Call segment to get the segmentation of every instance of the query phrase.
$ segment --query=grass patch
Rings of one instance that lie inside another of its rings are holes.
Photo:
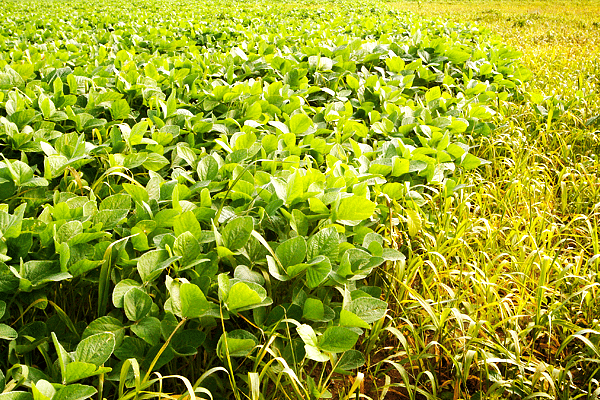
[[[498,2],[410,2],[392,3],[397,9],[410,10],[424,17],[442,17],[461,21],[470,20],[497,33],[510,45],[522,52],[522,60],[534,73],[522,102],[508,105],[495,133],[488,137],[472,139],[477,155],[492,162],[466,178],[471,188],[451,199],[433,197],[427,218],[429,224],[420,240],[411,242],[414,253],[404,269],[390,271],[391,291],[396,297],[395,335],[401,340],[397,355],[389,357],[410,373],[399,382],[379,385],[383,389],[401,387],[403,395],[422,390],[430,396],[454,398],[521,398],[543,394],[552,398],[588,398],[597,392],[596,379],[598,368],[598,292],[600,192],[598,105],[598,54],[597,4],[593,2]],[[395,375],[399,367],[388,368],[378,382],[384,382],[387,371]],[[423,371],[431,371],[435,378],[424,379]]]

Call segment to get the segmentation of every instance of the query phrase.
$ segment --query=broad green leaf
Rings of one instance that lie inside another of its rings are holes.
[[[252,217],[236,217],[229,222],[222,231],[221,234],[223,240],[223,244],[230,250],[235,251],[245,246],[249,239],[254,228]]]
[[[32,393],[23,391],[10,391],[8,392],[0,393],[0,400],[35,400],[32,395]],[[1,76],[0,78],[0,88],[1,86]]]
[[[412,209],[406,209],[407,217],[407,222],[409,233],[411,237],[416,235],[420,230],[422,224],[420,214],[416,211]]]
[[[300,113],[293,115],[290,119],[289,126],[291,132],[297,134],[304,133],[308,128],[312,126],[312,120],[305,114]]]
[[[176,237],[178,237],[184,233],[189,231],[197,240],[202,234],[202,230],[200,225],[196,217],[192,211],[188,211],[176,216],[173,220],[173,227]]]
[[[231,312],[241,308],[258,305],[266,298],[266,292],[260,294],[256,291],[250,288],[248,283],[239,281],[233,284],[229,290],[226,302],[226,306]]]
[[[211,156],[205,156],[198,162],[197,169],[197,173],[200,181],[211,181],[216,179],[218,172],[219,168],[218,164],[215,159]]]
[[[35,400],[50,400],[56,394],[56,390],[51,383],[43,379],[41,379],[31,385],[32,393]]]
[[[131,279],[125,279],[118,282],[113,290],[112,298],[113,304],[116,308],[123,308],[124,304],[124,297],[127,292],[132,288],[142,286],[138,282]]]
[[[453,63],[455,64],[459,64],[463,63],[471,58],[470,54],[464,51],[459,48],[454,47],[449,49],[448,49],[445,54],[448,59]]]
[[[471,170],[476,168],[482,164],[481,159],[469,153],[466,153],[463,158],[460,164],[466,171]]]
[[[360,351],[354,350],[348,350],[342,354],[338,361],[336,365],[336,369],[346,371],[352,370],[360,367],[364,365],[366,361],[365,357]]]
[[[296,328],[297,333],[301,338],[304,343],[304,347],[306,352],[306,357],[314,361],[320,362],[324,362],[329,361],[329,357],[321,351],[318,347],[318,340],[316,334],[311,326],[306,324],[302,324]]]
[[[83,232],[83,226],[81,222],[74,220],[76,221],[71,221],[64,223],[66,224],[61,225],[56,234],[56,240],[60,243],[66,242],[73,237]]]
[[[5,324],[0,323],[0,339],[9,340],[13,340],[17,338],[19,333],[9,326]]]
[[[196,285],[189,283],[183,283],[180,287],[181,315],[185,318],[198,318],[205,314],[209,309],[210,305],[201,289]],[[231,289],[229,294],[231,297]]]
[[[258,339],[248,331],[242,330],[234,330],[222,335],[217,345],[217,354],[221,359],[225,359],[228,355],[231,357],[246,357],[258,343]]]
[[[336,353],[343,352],[351,349],[357,342],[359,335],[355,332],[347,328],[337,326],[333,326],[326,329],[322,336],[318,338],[318,348],[327,352]]]
[[[110,110],[111,115],[113,120],[121,120],[129,118],[129,114],[131,110],[130,106],[125,99],[120,99],[112,102]]]
[[[98,333],[81,340],[77,346],[74,357],[75,361],[79,361],[94,364],[95,366],[99,366],[106,362],[113,352],[116,345],[115,335],[111,332],[104,332],[102,333]],[[132,289],[136,291],[140,289]]]
[[[179,235],[175,241],[173,249],[173,253],[178,256],[182,257],[180,261],[181,265],[185,266],[191,263],[199,257],[201,250],[200,245],[192,233],[187,231]]]
[[[376,205],[375,203],[362,196],[353,195],[355,196],[343,198],[340,202],[337,214],[337,220],[342,222],[347,221],[360,221],[368,219],[372,216]]]
[[[306,285],[310,288],[315,288],[319,286],[324,282],[325,282],[329,275],[332,270],[331,262],[328,258],[322,255],[319,255],[311,260],[308,264],[306,271]],[[336,235],[337,238],[337,232]]]
[[[375,322],[385,316],[387,309],[387,302],[371,297],[360,297],[351,301],[347,306],[347,310],[356,315],[368,324]]]
[[[333,227],[328,227],[318,232],[309,238],[307,244],[307,259],[311,260],[320,255],[326,256],[332,261],[337,261],[338,257],[340,239],[336,229]]]
[[[58,390],[52,399],[53,400],[84,400],[93,396],[97,391],[94,387],[85,385],[77,384],[70,384]]]
[[[124,193],[120,194],[113,195],[104,199],[100,204],[99,209],[100,211],[105,210],[131,210],[131,195]]]
[[[130,321],[137,321],[141,319],[147,315],[150,311],[153,302],[150,296],[146,292],[139,288],[134,287],[127,291],[124,297],[124,310],[127,317]]]
[[[76,361],[69,363],[66,367],[66,371],[65,380],[67,384],[78,381],[82,379],[102,374],[111,371],[111,368],[105,367],[101,367],[97,368],[97,366],[93,364],[83,362]]]
[[[362,319],[352,312],[344,309],[340,311],[340,320],[339,322],[341,326],[357,327],[362,328],[369,329],[371,326]]]
[[[89,324],[84,331],[82,335],[82,339],[89,337],[98,333],[109,332],[113,333],[115,337],[116,346],[119,346],[122,341],[124,337],[125,332],[125,328],[123,324],[117,319],[113,317],[109,316],[105,316],[96,319]]]
[[[153,171],[158,171],[169,164],[168,159],[161,155],[156,153],[149,153],[146,158],[142,165],[148,170]]]
[[[166,268],[173,262],[181,258],[180,256],[170,257],[166,250],[154,250],[144,253],[138,260],[137,265],[137,269],[141,277],[144,282],[150,282],[156,279],[162,272]]]
[[[289,267],[300,263],[304,261],[307,251],[307,246],[306,242],[304,238],[300,236],[296,236],[283,242],[276,248],[275,252],[283,267],[287,269]]]
[[[322,300],[311,298],[307,298],[304,304],[303,311],[303,318],[315,321],[322,321],[324,317],[324,306]]]
[[[161,323],[156,317],[146,316],[140,320],[135,324],[131,326],[131,331],[137,336],[152,346],[158,344],[161,334]]]

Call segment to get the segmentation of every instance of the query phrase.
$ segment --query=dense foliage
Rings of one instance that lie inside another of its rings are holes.
[[[447,198],[460,189],[461,175],[485,162],[472,154],[467,137],[490,135],[500,105],[515,98],[515,88],[531,74],[514,62],[519,55],[474,26],[418,20],[376,5],[258,3],[168,2],[52,2],[3,2],[0,38],[0,314],[4,315],[0,333],[6,344],[0,354],[2,398],[81,399],[95,395],[130,399],[144,390],[156,390],[164,378],[150,372],[179,377],[189,392],[206,393],[204,381],[224,365],[230,383],[213,382],[211,389],[258,395],[259,371],[283,380],[300,397],[326,396],[326,380],[317,382],[302,366],[325,362],[340,374],[364,365],[365,357],[354,345],[386,316],[387,299],[373,279],[373,270],[383,265],[404,268],[404,239],[419,233],[427,195],[435,192]],[[176,375],[183,365],[198,376]]]

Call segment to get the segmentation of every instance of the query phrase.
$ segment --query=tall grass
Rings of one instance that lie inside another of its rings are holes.
[[[600,391],[599,311],[600,225],[600,67],[600,4],[593,1],[563,2],[540,1],[524,2],[508,1],[398,2],[391,5],[429,18],[442,16],[463,21],[471,20],[498,33],[503,40],[523,53],[523,63],[535,73],[524,89],[524,97],[521,103],[502,105],[505,117],[491,137],[471,138],[479,156],[492,162],[476,173],[462,177],[467,187],[450,199],[432,193],[430,207],[423,209],[424,229],[417,238],[405,237],[405,248],[410,252],[406,264],[389,266],[384,277],[395,307],[383,330],[389,335],[379,335],[382,355],[370,364],[369,375],[373,388],[364,395],[373,398],[551,398],[555,399],[598,398]]]

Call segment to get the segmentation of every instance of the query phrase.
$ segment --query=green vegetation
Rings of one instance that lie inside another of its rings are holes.
[[[2,1],[0,35],[0,350],[0,400],[194,398],[276,399],[359,398],[386,399],[597,398],[600,394],[598,269],[600,265],[599,66],[600,10],[591,0],[571,3],[493,1],[473,12],[473,2],[412,2],[392,3],[152,1],[88,3],[33,0],[29,2]]]

